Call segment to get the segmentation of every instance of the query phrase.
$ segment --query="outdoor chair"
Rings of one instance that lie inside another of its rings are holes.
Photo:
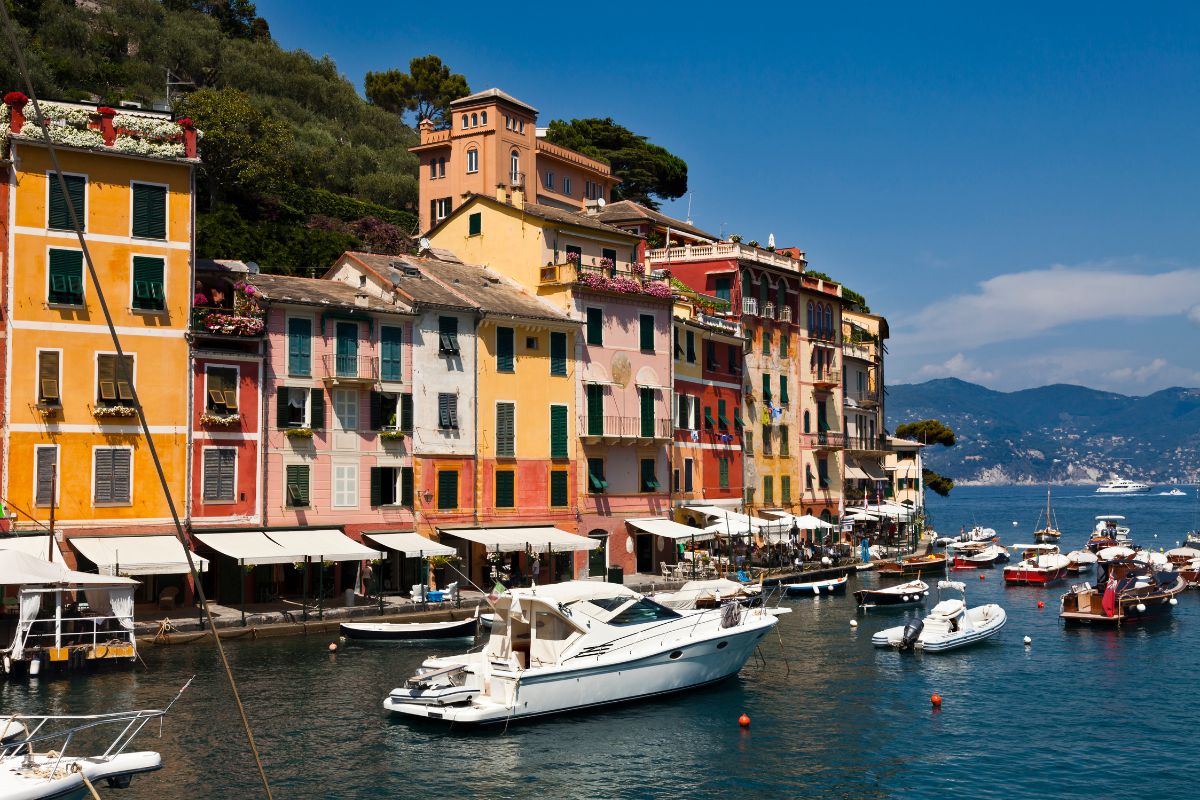
[[[671,578],[674,570],[674,565],[663,561],[660,565],[662,577],[667,578]]]

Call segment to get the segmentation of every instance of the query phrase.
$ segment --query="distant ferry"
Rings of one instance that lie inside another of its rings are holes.
[[[1129,494],[1149,492],[1152,488],[1150,484],[1141,483],[1123,479],[1119,479],[1100,485],[1095,492],[1099,493],[1122,494]]]

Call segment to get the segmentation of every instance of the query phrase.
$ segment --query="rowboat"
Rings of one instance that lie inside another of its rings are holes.
[[[895,561],[885,561],[877,563],[877,571],[882,575],[897,577],[904,576],[916,576],[929,573],[945,571],[947,564],[947,557],[943,554],[928,554],[930,555],[912,556]]]
[[[845,591],[849,576],[844,575],[838,578],[816,581],[788,584],[784,585],[785,593],[790,596],[816,595],[841,593]]]
[[[374,641],[417,641],[474,638],[479,623],[475,616],[466,619],[441,622],[399,623],[341,623],[340,628],[340,635],[349,640]]]
[[[866,589],[855,591],[854,596],[859,606],[863,608],[900,608],[923,604],[928,594],[929,585],[922,581],[917,580],[895,586],[878,589]]]
[[[1006,622],[1006,612],[998,604],[987,604],[968,609],[965,602],[965,583],[951,581],[939,581],[939,591],[952,590],[962,593],[962,598],[940,600],[923,620],[912,620],[908,624],[883,630],[872,636],[872,644],[878,647],[890,647],[902,650],[922,650],[928,652],[941,652],[977,643],[998,633]]]

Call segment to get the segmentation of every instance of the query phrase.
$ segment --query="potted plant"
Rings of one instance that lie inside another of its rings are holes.
[[[729,241],[736,244],[742,242],[742,235],[734,233],[729,236]]]
[[[288,438],[296,440],[311,440],[314,435],[314,431],[310,428],[287,428],[284,432]]]

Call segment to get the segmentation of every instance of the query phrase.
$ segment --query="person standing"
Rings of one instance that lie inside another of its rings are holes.
[[[538,584],[540,573],[540,556],[536,555],[535,554],[531,568],[533,584]]]

